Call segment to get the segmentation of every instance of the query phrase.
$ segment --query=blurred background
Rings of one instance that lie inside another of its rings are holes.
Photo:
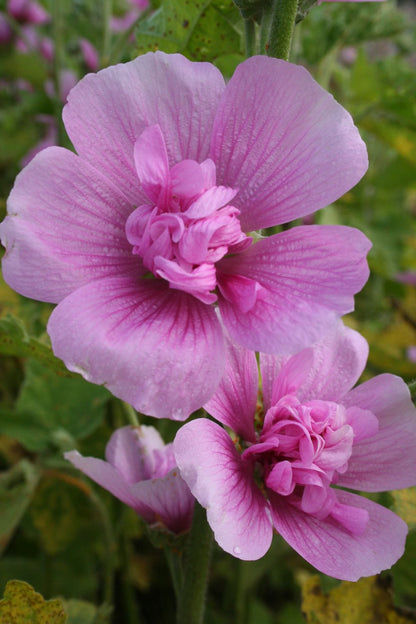
[[[136,514],[82,476],[61,457],[65,450],[77,448],[85,455],[103,457],[106,442],[115,428],[128,424],[122,404],[101,387],[93,386],[68,371],[52,354],[44,328],[52,307],[20,297],[0,280],[0,599],[8,579],[26,580],[47,599],[62,597],[69,624],[129,624],[174,622],[174,597],[162,543],[155,543]],[[410,384],[416,376],[416,2],[324,2],[314,7],[296,27],[291,61],[306,66],[314,76],[352,115],[369,149],[370,167],[364,180],[337,202],[302,222],[349,225],[362,229],[374,244],[369,258],[372,277],[356,299],[356,311],[345,321],[364,335],[370,343],[370,355],[364,379],[386,371],[399,375]],[[232,0],[177,1],[117,0],[0,0],[0,218],[5,215],[7,198],[17,174],[39,150],[50,145],[71,146],[60,117],[68,92],[84,74],[156,49],[185,54],[189,59],[214,62],[228,78],[244,56],[244,23]],[[213,560],[207,618],[210,624],[297,624],[303,622],[330,624],[403,624],[416,621],[416,488],[376,496],[378,501],[399,513],[411,527],[405,555],[388,573],[356,583],[341,583],[315,572],[277,536],[269,553],[258,562],[241,562],[216,549]],[[140,421],[158,427],[166,442],[173,439],[178,424],[142,417]]]

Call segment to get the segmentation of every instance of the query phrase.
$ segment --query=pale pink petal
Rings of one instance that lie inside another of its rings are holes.
[[[84,77],[70,93],[63,115],[66,128],[77,152],[107,175],[137,205],[145,202],[135,170],[133,158],[134,144],[146,127],[156,124],[160,125],[166,143],[170,166],[186,158],[200,162],[208,157],[210,135],[217,105],[225,84],[219,71],[210,63],[193,63],[181,55],[157,52],[143,55],[128,63],[114,66]]]
[[[76,451],[71,451],[64,454],[65,458],[99,485],[108,491],[114,496],[127,505],[133,508],[145,521],[150,522],[154,521],[154,514],[150,507],[131,491],[129,484],[118,471],[118,470],[105,461],[92,457],[84,457]]]
[[[204,173],[200,165],[195,160],[185,159],[173,166],[171,170],[172,194],[189,200],[204,190]]]
[[[137,140],[134,145],[134,159],[137,175],[144,191],[148,198],[150,198],[154,204],[157,204],[162,193],[163,197],[162,201],[166,199],[166,185],[169,179],[169,165],[164,138],[159,125],[154,125],[145,129]]]
[[[265,413],[272,405],[273,387],[281,369],[291,356],[274,355],[270,354],[260,353],[260,366],[262,385],[263,404]]]
[[[354,434],[354,445],[360,440],[374,436],[378,431],[379,427],[378,418],[370,411],[353,406],[348,408],[346,412],[347,423],[353,428]]]
[[[72,293],[57,306],[50,317],[48,328],[55,354],[63,360],[68,368],[82,374],[87,380],[104,385],[116,396],[128,402],[139,411],[152,416],[183,420],[211,397],[219,383],[223,369],[224,351],[222,331],[214,310],[186,294],[171,290],[162,282],[154,280],[138,280],[121,277],[97,280]]]
[[[132,484],[155,476],[154,463],[155,463],[153,450],[157,450],[161,451],[165,449],[164,443],[159,433],[154,427],[146,426],[134,427],[130,426],[126,426],[116,430],[112,435],[106,447],[106,460],[122,475],[126,482]]]
[[[253,477],[251,463],[242,461],[226,431],[211,421],[204,419],[197,419],[181,427],[176,436],[174,443],[175,457],[182,476],[201,505],[207,509],[207,519],[214,532],[215,538],[223,550],[243,560],[254,560],[263,556],[269,548],[272,540],[272,528],[265,500]]]
[[[51,147],[38,154],[18,176],[8,201],[8,216],[0,226],[1,239],[7,251],[3,259],[3,271],[5,280],[18,292],[28,297],[56,303],[75,289],[96,278],[133,272],[140,273],[140,261],[132,253],[124,231],[125,221],[132,208],[116,188],[97,171],[70,151],[57,147]]]
[[[224,372],[219,387],[211,399],[204,406],[207,412],[217,420],[230,428],[245,440],[251,442],[255,442],[254,420],[256,409],[258,385],[258,368],[255,353],[233,343],[227,338],[226,343],[226,356]]]
[[[251,57],[239,66],[227,86],[216,116],[211,145],[211,156],[217,165],[217,179],[219,184],[224,184],[241,189],[233,204],[241,210],[242,229],[246,232],[287,222],[324,207],[340,197],[360,180],[368,166],[366,149],[349,113],[334,100],[332,96],[318,85],[304,68],[265,56]]]
[[[298,391],[309,375],[313,364],[313,352],[312,348],[307,348],[294,355],[283,364],[273,382],[270,400],[270,404],[274,405],[283,397],[288,394],[295,394],[299,399]],[[261,354],[261,360],[267,358],[271,359],[273,356]],[[274,368],[277,369],[278,364],[282,362],[282,357],[276,357],[278,363]],[[266,374],[270,375],[271,367],[269,366]],[[263,364],[262,371],[266,367]]]
[[[197,199],[191,205],[185,213],[190,219],[197,219],[206,217],[228,204],[235,196],[237,192],[235,189],[221,186],[214,186],[210,188]]]
[[[363,287],[369,273],[365,257],[370,247],[369,241],[359,230],[343,226],[300,226],[259,241],[243,252],[222,260],[217,265],[219,273],[218,278],[221,284],[221,273],[241,275],[258,282],[262,288],[254,306],[249,312],[243,314],[238,307],[221,298],[219,304],[223,321],[233,340],[242,344],[247,348],[267,352],[294,353],[322,338],[335,325],[337,317],[351,311],[354,306],[353,295]]]
[[[379,420],[379,431],[374,435],[358,441],[354,444],[353,452],[348,464],[348,470],[339,480],[339,485],[365,491],[381,491],[416,486],[416,409],[411,400],[409,390],[401,378],[389,374],[384,374],[373,378],[354,389],[342,400],[347,407],[355,406],[373,413]]]
[[[142,481],[131,486],[131,491],[135,497],[147,505],[154,513],[156,522],[160,522],[170,530],[175,533],[180,533],[189,529],[191,524],[194,504],[194,499],[186,483],[181,477],[177,468],[174,468],[163,478]]]
[[[364,576],[374,575],[392,566],[403,554],[407,530],[407,526],[396,514],[366,498],[347,492],[335,490],[339,503],[366,511],[370,516],[363,532],[364,525],[360,522],[361,512],[357,514],[358,525],[353,516],[346,518],[346,523],[351,527],[350,531],[331,518],[321,520],[299,510],[286,502],[284,497],[270,493],[272,518],[275,529],[300,555],[321,572],[342,580],[355,581]]]

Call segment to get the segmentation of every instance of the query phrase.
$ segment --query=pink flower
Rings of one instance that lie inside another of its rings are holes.
[[[337,578],[353,581],[390,567],[403,553],[407,526],[401,519],[389,510],[368,499],[333,486],[371,492],[407,487],[416,484],[416,413],[406,385],[400,378],[388,374],[380,375],[350,391],[364,368],[368,350],[367,344],[361,335],[339,324],[323,341],[291,357],[278,357],[262,354],[260,359],[263,387],[263,403],[256,407],[258,375],[255,353],[229,343],[224,376],[218,390],[205,407],[214,418],[236,433],[232,439],[223,427],[207,419],[196,419],[180,428],[174,442],[175,457],[182,476],[201,505],[207,509],[207,516],[218,543],[226,551],[244,560],[258,559],[268,551],[274,529],[303,557],[320,571]]]
[[[4,278],[14,289],[26,296],[58,304],[47,325],[55,354],[90,381],[107,386],[115,394],[146,414],[183,420],[212,396],[220,381],[224,364],[224,331],[215,310],[218,306],[224,326],[234,339],[246,347],[267,352],[293,353],[318,339],[334,324],[338,316],[353,310],[353,296],[369,277],[365,256],[371,244],[357,229],[339,226],[300,226],[254,242],[250,232],[305,216],[335,200],[359,180],[367,168],[366,149],[348,113],[314,81],[305,69],[276,59],[254,56],[240,65],[227,86],[218,70],[210,63],[192,63],[180,55],[149,53],[132,61],[84,77],[71,92],[62,117],[77,154],[55,146],[40,153],[18,177],[7,204],[9,213],[0,230],[6,252],[3,262]]]
[[[21,22],[35,24],[42,24],[50,21],[50,15],[39,3],[33,0],[8,0],[7,5],[7,11],[13,18]]]
[[[84,38],[81,38],[79,41],[80,48],[84,61],[86,67],[91,71],[97,71],[99,67],[99,56],[97,51],[95,47],[91,43],[91,42]]]
[[[106,447],[106,461],[90,457],[84,457],[74,450],[64,454],[66,459],[125,504],[131,507],[150,525],[161,525],[175,533],[180,533],[189,529],[192,519],[194,500],[187,486],[180,476],[176,466],[171,444],[164,444],[157,430],[149,426],[133,427],[127,426],[114,431]]]

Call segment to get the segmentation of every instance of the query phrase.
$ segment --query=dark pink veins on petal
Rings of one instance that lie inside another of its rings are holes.
[[[145,267],[156,277],[166,280],[171,288],[188,292],[203,302],[209,304],[214,303],[218,297],[214,292],[217,286],[216,263],[227,254],[240,252],[249,246],[252,240],[242,232],[239,217],[240,211],[230,204],[238,191],[229,187],[216,186],[216,171],[214,161],[207,159],[201,163],[187,159],[169,167],[166,145],[159,125],[154,125],[146,129],[135,143],[134,156],[137,174],[143,189],[149,199],[148,203],[138,206],[130,215],[126,223],[126,236],[133,249],[133,253],[140,256]]]

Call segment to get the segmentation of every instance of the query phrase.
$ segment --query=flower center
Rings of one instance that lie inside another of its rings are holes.
[[[281,496],[288,497],[289,502],[305,512],[321,519],[330,515],[343,522],[336,496],[330,485],[336,483],[338,474],[346,471],[352,451],[354,433],[352,428],[347,422],[346,411],[343,406],[332,402],[314,400],[303,404],[293,395],[289,394],[280,399],[277,404],[270,408],[265,415],[263,427],[257,442],[246,449],[241,456],[244,460],[252,462],[254,471],[261,472],[262,480],[267,489]],[[367,518],[365,514],[360,515],[359,510],[355,516],[354,521],[348,528],[354,532],[360,532],[366,524]]]
[[[136,142],[134,152],[136,170],[143,189],[149,201],[135,209],[126,221],[126,236],[133,248],[133,253],[140,256],[144,266],[156,277],[165,279],[171,288],[187,292],[208,304],[215,302],[217,297],[214,291],[217,285],[216,263],[227,254],[240,252],[251,244],[252,240],[242,232],[239,219],[239,210],[229,204],[239,190],[216,185],[216,170],[213,161],[208,159],[200,163],[193,160],[184,160],[169,168],[165,142],[159,126],[155,125],[146,129]]]

